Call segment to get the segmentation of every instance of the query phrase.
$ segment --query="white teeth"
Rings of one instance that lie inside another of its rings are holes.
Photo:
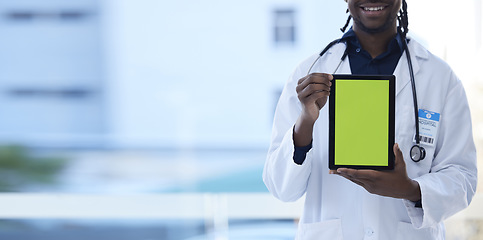
[[[381,6],[379,7],[364,7],[364,10],[367,11],[379,11],[384,9],[386,7]]]

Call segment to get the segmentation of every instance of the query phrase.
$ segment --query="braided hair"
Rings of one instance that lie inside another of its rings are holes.
[[[405,39],[408,32],[409,31],[408,26],[408,22],[407,5],[406,0],[403,0],[402,2],[402,6],[399,12],[399,16],[397,17],[399,25],[398,28],[399,31],[402,35],[403,39]]]
[[[399,12],[399,16],[397,16],[398,23],[398,29],[400,33],[401,33],[403,38],[406,38],[406,36],[409,30],[408,27],[408,22],[407,5],[406,0],[402,0],[402,6]],[[343,33],[345,32],[352,18],[353,17],[349,14],[348,18],[344,26],[341,28],[340,29]],[[347,9],[346,13],[349,13],[349,10]]]
[[[340,29],[343,33],[345,32],[351,20],[352,16],[349,14],[348,18],[344,26],[341,28]],[[349,13],[349,9],[347,9],[346,12],[346,14]]]

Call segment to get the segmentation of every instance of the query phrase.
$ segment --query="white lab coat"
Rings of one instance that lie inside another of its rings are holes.
[[[310,240],[314,239],[337,240],[377,239],[381,240],[396,239],[413,240],[444,239],[444,231],[443,220],[468,206],[476,190],[477,179],[476,152],[473,140],[470,112],[463,86],[447,64],[432,54],[413,39],[409,45],[415,77],[419,108],[440,113],[440,119],[436,142],[433,147],[424,146],[427,153],[425,159],[417,163],[413,162],[409,156],[415,129],[412,93],[407,61],[405,54],[401,57],[395,70],[396,80],[396,141],[403,153],[409,177],[419,183],[422,195],[422,208],[416,208],[411,201],[379,196],[369,193],[361,187],[340,176],[329,174],[328,163],[328,104],[323,108],[314,128],[313,147],[308,153],[305,161],[301,166],[293,163],[293,127],[301,111],[301,106],[295,89],[298,80],[307,74],[308,69],[318,55],[314,55],[300,64],[286,84],[280,98],[275,114],[271,145],[268,154],[263,175],[264,182],[271,193],[276,197],[284,201],[294,201],[305,195],[304,211],[300,220],[296,239]],[[315,65],[311,72],[333,73],[336,68],[345,49],[345,43],[339,43],[332,47]],[[350,73],[350,65],[347,57],[336,73]]]

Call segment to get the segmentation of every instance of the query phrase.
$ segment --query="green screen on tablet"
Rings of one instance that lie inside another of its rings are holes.
[[[334,169],[341,167],[359,168],[380,169],[393,169],[393,157],[392,146],[394,143],[394,106],[395,76],[367,76],[345,75],[334,75],[332,82],[329,104],[330,128],[329,151],[329,168]]]

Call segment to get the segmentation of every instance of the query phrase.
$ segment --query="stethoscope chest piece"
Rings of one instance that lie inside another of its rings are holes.
[[[410,155],[411,159],[415,162],[418,162],[424,159],[426,154],[426,152],[424,148],[418,145],[414,145],[411,149],[410,151]]]

